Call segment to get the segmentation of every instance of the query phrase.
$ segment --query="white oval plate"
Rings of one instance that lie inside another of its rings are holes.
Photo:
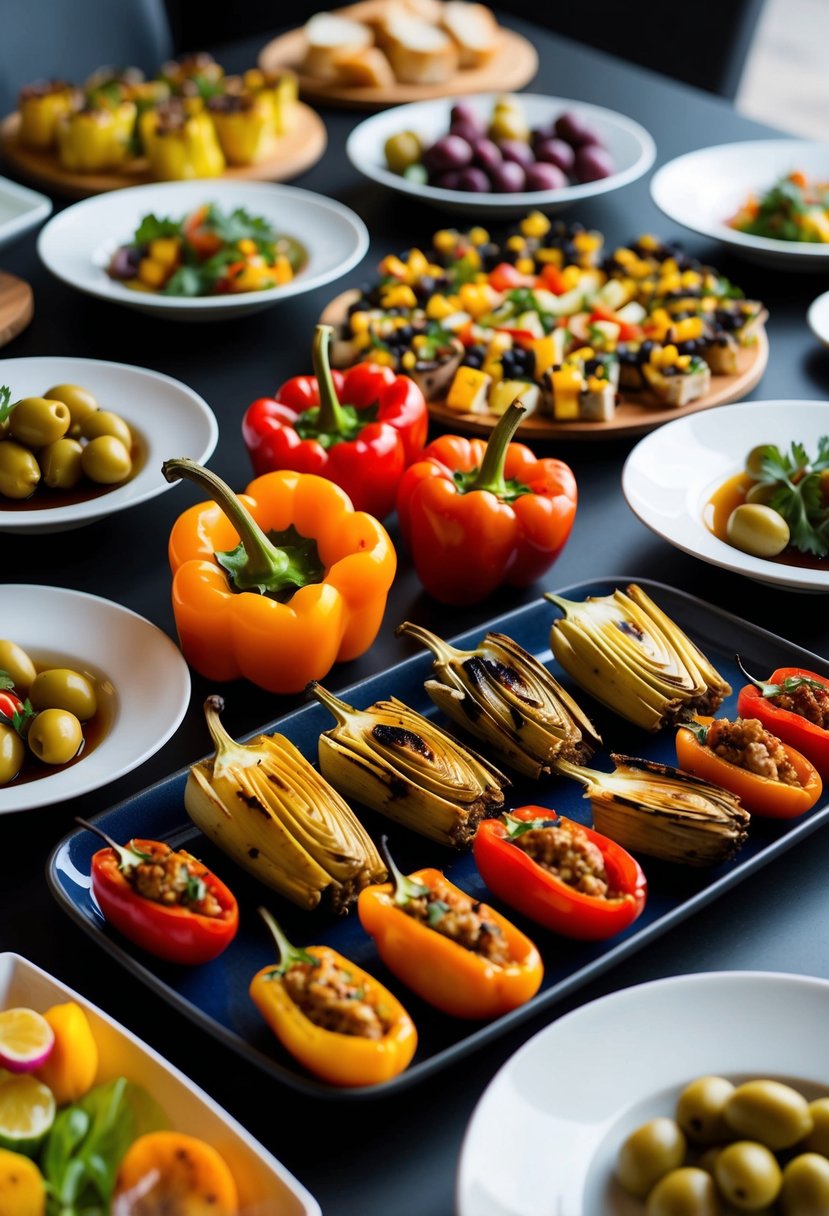
[[[35,658],[89,671],[114,689],[114,717],[107,734],[89,754],[70,766],[22,784],[0,785],[0,814],[46,806],[90,792],[130,772],[155,753],[170,738],[182,720],[189,704],[191,683],[188,666],[174,642],[156,626],[125,607],[105,599],[72,590],[41,585],[11,584],[0,587],[0,617],[3,633]]]
[[[68,285],[86,293],[151,314],[179,320],[212,320],[255,313],[286,299],[311,291],[344,275],[364,257],[370,241],[364,222],[350,209],[331,199],[302,189],[271,183],[203,179],[195,181],[159,183],[112,191],[78,202],[58,214],[43,228],[38,239],[38,252],[47,269]],[[106,268],[116,248],[129,242],[142,218],[149,213],[179,220],[203,204],[213,202],[228,211],[241,206],[253,215],[265,217],[277,231],[300,241],[309,257],[306,264],[288,284],[260,291],[191,299],[135,291],[108,277]]]
[[[646,983],[608,995],[567,1014],[531,1038],[496,1074],[474,1111],[462,1147],[457,1180],[457,1216],[643,1216],[645,1206],[623,1194],[612,1178],[616,1155],[623,1140],[635,1127],[657,1115],[672,1115],[677,1096],[688,1082],[702,1075],[719,1074],[732,1078],[771,1077],[802,1086],[810,1099],[829,1088],[829,1058],[825,1050],[829,1002],[829,981],[776,972],[706,972]],[[796,1033],[781,1032],[796,1017]]]
[[[829,592],[829,559],[825,571],[791,566],[746,554],[715,537],[703,522],[703,506],[718,485],[741,470],[751,447],[769,442],[787,450],[793,441],[802,442],[808,451],[815,452],[819,438],[829,434],[829,402],[774,400],[732,404],[669,422],[640,441],[629,454],[622,471],[622,488],[629,506],[644,524],[675,547],[704,561],[762,582],[799,590]]]
[[[823,293],[814,300],[808,309],[807,320],[812,332],[822,344],[829,346],[829,291]]]
[[[554,119],[566,110],[574,110],[597,130],[618,169],[609,178],[555,190],[512,193],[468,193],[419,184],[391,172],[386,166],[384,143],[390,136],[405,130],[414,130],[426,142],[432,142],[448,131],[453,98],[413,103],[385,110],[363,121],[353,130],[346,143],[346,152],[353,165],[368,178],[397,192],[407,194],[444,210],[479,216],[501,216],[520,215],[534,208],[550,212],[563,209],[579,201],[620,188],[642,176],[652,165],[656,152],[653,138],[640,124],[610,109],[567,99],[521,92],[518,96],[529,126],[536,127]],[[461,100],[487,118],[499,93],[465,95]]]
[[[56,1004],[74,1002],[82,1007],[90,1023],[100,1056],[96,1085],[123,1076],[142,1087],[158,1102],[169,1119],[171,1127],[203,1139],[218,1150],[232,1170],[239,1192],[241,1214],[268,1216],[320,1216],[320,1206],[295,1177],[215,1101],[163,1057],[94,1004],[18,954],[0,953],[0,1008],[28,1007],[42,1012]]]
[[[650,191],[654,202],[668,217],[690,230],[724,243],[748,260],[780,269],[807,271],[829,269],[829,244],[815,244],[758,237],[736,231],[727,222],[751,194],[763,194],[782,176],[794,171],[801,171],[811,178],[829,182],[829,143],[778,139],[752,141],[714,146],[680,156],[658,169],[651,178]]]
[[[51,200],[41,193],[23,186],[4,177],[0,177],[0,248],[16,240],[49,216],[53,208]]]
[[[48,389],[60,383],[79,384],[94,394],[103,409],[110,409],[121,416],[140,436],[145,461],[131,480],[87,501],[56,507],[32,508],[25,506],[10,509],[8,500],[0,497],[0,532],[47,533],[73,529],[155,497],[171,488],[160,471],[164,459],[186,455],[204,465],[214,451],[218,436],[218,423],[210,407],[195,391],[179,381],[152,370],[94,359],[35,356],[2,360],[0,383],[10,385],[13,401],[28,396],[43,396]]]

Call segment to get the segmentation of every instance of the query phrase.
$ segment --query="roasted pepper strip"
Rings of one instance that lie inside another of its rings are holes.
[[[358,913],[362,926],[373,938],[379,954],[387,968],[426,1002],[452,1016],[469,1019],[486,1019],[498,1016],[524,1004],[538,992],[543,976],[543,965],[536,946],[507,919],[454,886],[439,870],[429,868],[416,871],[407,877],[401,874],[388,854],[384,838],[382,851],[394,882],[364,888],[358,898]],[[507,961],[498,964],[404,911],[407,902],[423,898],[427,901],[431,921],[456,907],[480,917],[500,935],[506,949]]]
[[[757,718],[768,731],[800,752],[818,769],[822,779],[829,779],[829,731],[796,711],[781,707],[775,702],[778,697],[789,697],[805,686],[818,701],[829,703],[829,679],[804,669],[787,667],[774,670],[767,681],[755,680],[749,676],[752,682],[741,689],[738,695],[738,712],[741,717]]]
[[[173,608],[181,647],[187,661],[204,676],[219,682],[243,677],[274,693],[294,693],[327,674],[335,661],[347,661],[366,652],[379,630],[396,567],[395,551],[382,525],[369,514],[354,511],[344,492],[330,481],[310,475],[286,471],[270,473],[251,482],[245,496],[236,497],[218,477],[189,460],[172,460],[163,465],[164,476],[172,482],[182,477],[195,481],[216,500],[191,506],[176,520],[169,539],[169,558],[173,576]]]
[[[617,843],[589,828],[558,816],[554,810],[532,805],[518,808],[496,819],[485,820],[479,825],[473,844],[476,865],[487,886],[503,902],[545,927],[565,936],[581,940],[604,940],[626,929],[643,911],[647,894],[647,882],[639,863]],[[551,831],[563,828],[566,834],[574,832],[600,851],[612,897],[583,893],[513,843],[521,834],[533,828]]]
[[[164,960],[180,964],[197,965],[214,959],[228,947],[237,933],[239,917],[237,901],[229,888],[195,858],[184,850],[173,850],[166,844],[154,840],[132,839],[127,846],[120,846],[94,825],[78,819],[79,824],[101,836],[108,844],[93,855],[91,867],[92,891],[106,921],[136,945]],[[188,872],[187,901],[166,903],[145,895],[129,876],[141,868],[169,859],[171,854],[185,866]],[[199,905],[208,906],[219,909],[214,915],[199,911]]]
[[[377,980],[328,946],[313,946],[301,951],[290,945],[277,924],[265,909],[259,909],[277,944],[278,964],[264,966],[250,982],[249,993],[268,1025],[289,1053],[311,1072],[333,1085],[353,1087],[379,1084],[401,1073],[412,1059],[417,1045],[417,1033],[413,1022],[401,1003]],[[384,1024],[382,1036],[374,1038],[328,1029],[316,1022],[299,1007],[286,987],[285,974],[292,968],[316,969],[327,964],[337,969],[349,994],[344,999],[361,1000]]]
[[[552,564],[570,535],[576,511],[577,492],[574,474],[566,464],[554,458],[537,460],[528,446],[509,442],[525,411],[522,405],[513,403],[500,419],[488,442],[451,435],[441,437],[426,446],[422,458],[404,472],[397,498],[397,509],[402,533],[423,586],[436,599],[449,604],[473,604],[485,598],[502,585],[527,586],[539,578]]]
[[[736,794],[752,816],[786,819],[793,818],[803,814],[815,805],[822,791],[822,781],[816,768],[800,753],[785,743],[780,744],[797,774],[800,785],[791,785],[765,777],[741,767],[714,752],[705,743],[707,728],[714,719],[710,717],[699,716],[696,723],[704,729],[698,731],[688,726],[681,727],[676,734],[676,748],[679,767]]]
[[[346,490],[356,510],[365,510],[381,519],[392,511],[403,469],[420,455],[426,439],[428,424],[427,403],[419,387],[406,376],[397,376],[390,368],[363,362],[344,374],[330,371],[328,352],[331,326],[318,325],[315,333],[312,358],[315,375],[295,377],[283,384],[274,398],[259,398],[247,409],[242,422],[243,437],[257,475],[276,469],[291,469],[325,476]]]

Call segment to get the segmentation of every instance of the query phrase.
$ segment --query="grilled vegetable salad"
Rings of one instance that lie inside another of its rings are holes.
[[[829,243],[829,182],[810,181],[803,172],[793,172],[780,179],[761,195],[750,195],[735,215],[727,221],[730,227],[750,235],[778,240],[814,243]]]

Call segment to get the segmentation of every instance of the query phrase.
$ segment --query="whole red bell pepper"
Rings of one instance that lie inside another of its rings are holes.
[[[804,755],[817,769],[824,780],[829,780],[829,728],[819,725],[821,719],[829,724],[829,679],[807,670],[798,668],[779,668],[773,671],[768,681],[756,680],[740,667],[751,682],[740,690],[738,697],[738,714],[744,718],[757,718],[769,732]],[[803,715],[807,707],[818,721]]]
[[[242,434],[257,475],[283,469],[320,475],[343,487],[356,509],[382,519],[393,510],[398,484],[405,468],[420,455],[427,437],[428,413],[422,390],[406,375],[397,375],[388,367],[362,361],[345,373],[331,372],[328,354],[331,326],[316,326],[312,358],[315,375],[294,377],[283,384],[274,398],[262,397],[251,403],[243,418]]]
[[[529,446],[509,441],[526,411],[522,405],[514,402],[499,420],[488,441],[444,434],[424,448],[423,457],[404,472],[396,500],[401,531],[423,586],[435,599],[448,604],[478,603],[502,585],[527,586],[542,576],[553,563],[570,535],[576,513],[577,487],[570,466],[555,458],[537,459]]]
[[[558,816],[554,810],[531,805],[518,808],[498,818],[484,820],[478,827],[472,846],[476,865],[488,888],[505,903],[546,928],[574,939],[596,941],[611,937],[628,927],[642,912],[647,898],[647,882],[639,863],[620,845],[590,828]],[[607,893],[599,895],[580,890],[555,870],[541,863],[514,842],[530,830],[557,833],[564,837],[565,847],[570,838],[596,848],[601,856],[607,883]]]

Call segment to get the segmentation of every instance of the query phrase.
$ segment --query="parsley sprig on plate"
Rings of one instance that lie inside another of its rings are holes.
[[[783,452],[774,445],[767,445],[762,450],[759,475],[755,480],[771,489],[767,504],[785,519],[789,526],[792,546],[801,552],[821,557],[829,556],[829,448],[829,435],[819,438],[816,457],[811,458],[802,443],[792,442],[790,452]]]

